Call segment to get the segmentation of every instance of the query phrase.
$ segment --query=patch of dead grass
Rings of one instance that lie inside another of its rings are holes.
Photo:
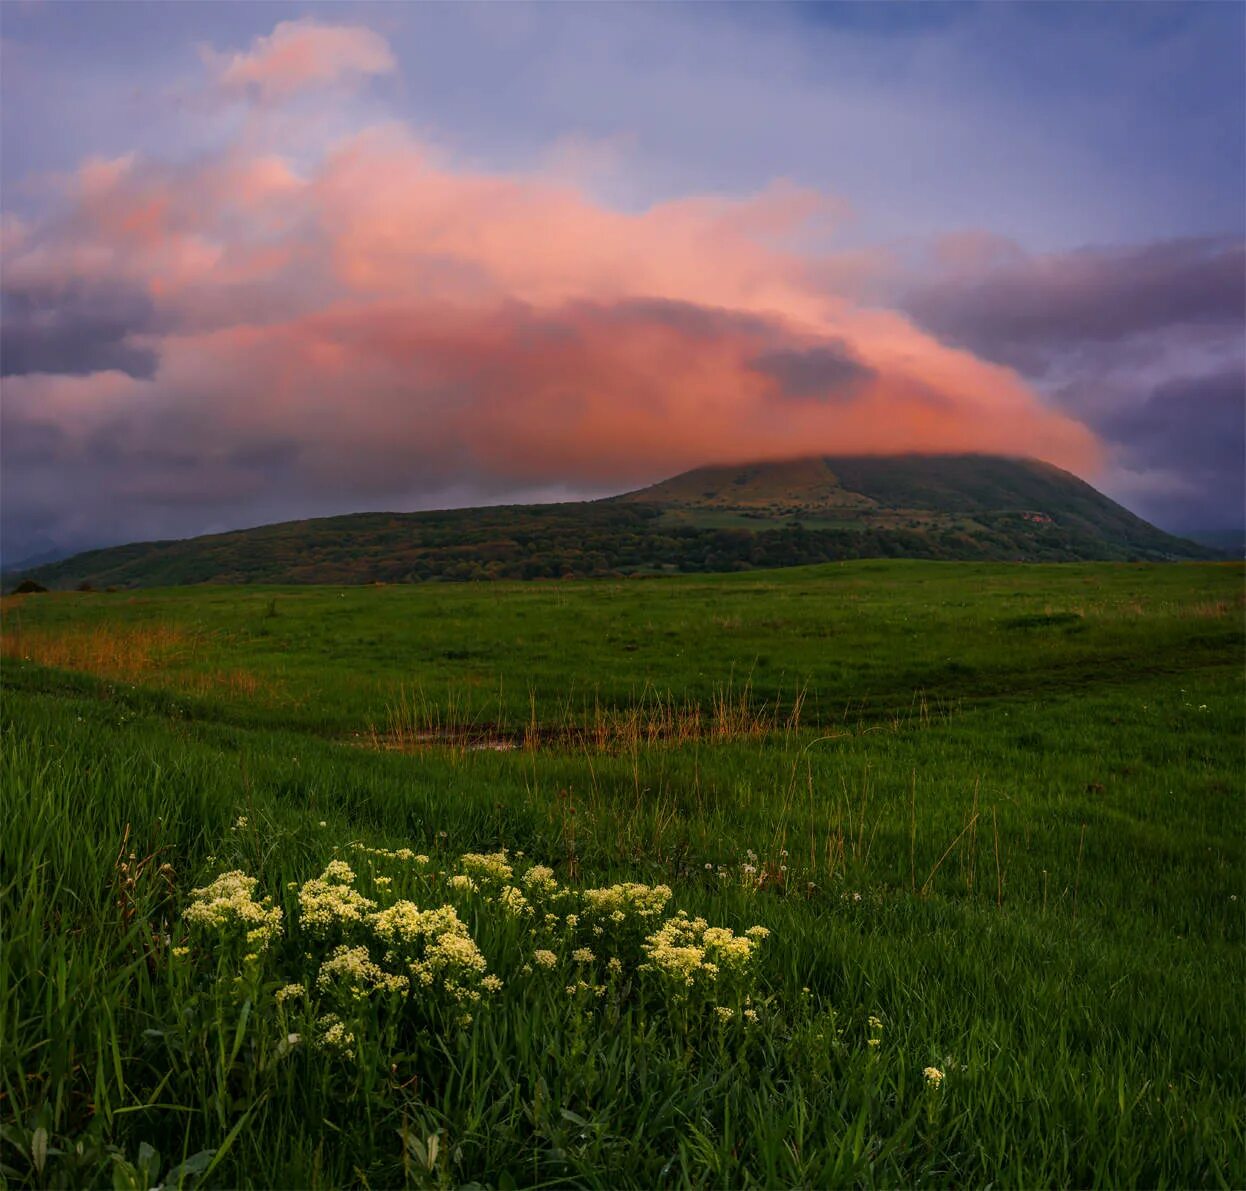
[[[216,670],[190,669],[204,644],[204,635],[170,624],[34,627],[7,623],[0,638],[0,657],[31,662],[43,666],[86,673],[117,681],[152,684],[203,695],[220,694],[252,698],[264,692],[266,684],[256,675],[244,669]]]

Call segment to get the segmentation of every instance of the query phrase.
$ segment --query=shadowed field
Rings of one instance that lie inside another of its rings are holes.
[[[1243,1167],[1243,845],[1243,571],[1238,565],[1035,567],[864,562],[766,574],[644,582],[345,589],[200,589],[6,598],[4,618],[2,1063],[6,1177],[20,1185],[343,1185],[812,1185],[937,1183],[1241,1185]],[[421,927],[394,936],[397,903],[453,908],[486,968]],[[193,892],[233,871],[256,883],[214,903]],[[681,909],[703,934],[675,938]]]

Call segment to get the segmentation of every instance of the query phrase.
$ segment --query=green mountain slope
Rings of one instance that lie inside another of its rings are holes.
[[[28,571],[27,576],[50,587],[125,587],[203,583],[343,583],[510,578],[523,579],[752,569],[871,557],[1037,561],[1108,560],[1178,560],[1215,556],[1216,552],[1161,532],[1065,471],[1036,461],[986,456],[891,456],[883,457],[826,457],[697,469],[642,490],[606,500],[550,505],[504,506],[408,514],[373,513],[285,523],[178,541],[150,542],[92,551]]]
[[[1188,557],[1198,546],[1164,533],[1106,497],[1073,474],[1041,461],[978,455],[822,456],[783,462],[697,469],[622,498],[686,510],[741,509],[779,520],[786,518],[849,520],[876,526],[926,525],[938,529],[975,524],[984,527],[1016,516],[1034,526],[1048,525],[1081,539],[1075,549],[1100,547],[1110,558],[1139,551],[1156,556]]]

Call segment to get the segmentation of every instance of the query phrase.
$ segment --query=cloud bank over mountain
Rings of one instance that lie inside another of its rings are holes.
[[[375,90],[401,83],[401,59],[382,32],[358,22],[288,19],[231,51],[199,46],[197,76],[178,82],[184,142],[82,159],[72,169],[39,178],[40,202],[3,218],[3,485],[6,556],[49,541],[68,545],[196,532],[314,513],[618,490],[704,463],[824,452],[973,451],[1039,456],[1093,479],[1111,473],[1143,490],[1181,494],[1201,439],[1162,431],[1176,408],[1184,424],[1214,425],[1215,473],[1230,485],[1242,314],[1242,241],[1206,238],[1040,257],[988,232],[946,237],[900,269],[894,249],[850,243],[854,212],[842,196],[778,177],[751,193],[692,192],[632,206],[607,202],[581,173],[618,164],[572,137],[520,167],[500,168],[448,147]]]

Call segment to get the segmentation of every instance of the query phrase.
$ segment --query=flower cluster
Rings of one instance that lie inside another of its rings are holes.
[[[332,859],[318,877],[289,884],[291,956],[301,951],[307,966],[300,972],[274,972],[272,1002],[283,1036],[294,1030],[328,1054],[356,1061],[379,1032],[383,1046],[394,1047],[408,1030],[470,1025],[479,1006],[504,989],[502,975],[494,973],[468,923],[476,924],[505,949],[518,941],[522,950],[515,974],[565,992],[579,1015],[630,997],[658,995],[691,1007],[691,990],[701,990],[700,1009],[723,1023],[757,1021],[752,999],[756,951],[769,932],[758,925],[741,934],[680,912],[667,918],[671,887],[630,882],[583,890],[559,884],[551,867],[526,862],[520,852],[465,853],[449,872],[433,872],[427,857],[405,848],[387,849],[351,844],[352,851],[367,859],[362,878],[344,859]],[[256,879],[231,871],[195,893],[184,917],[193,928],[242,933],[254,948],[250,964],[283,929],[282,910],[255,898]],[[377,873],[373,859],[401,865]],[[634,979],[642,971],[654,979]]]
[[[324,935],[336,928],[362,923],[366,914],[375,908],[376,903],[353,888],[355,873],[347,863],[334,859],[319,877],[308,881],[299,890],[300,921],[303,926],[314,933]]]
[[[256,902],[253,895],[258,880],[236,870],[221,874],[209,886],[192,890],[191,901],[184,914],[185,920],[193,926],[219,934],[243,934],[251,952],[256,955],[281,933],[283,916],[280,908],[272,906],[268,896]]]
[[[494,853],[487,854],[465,853],[460,858],[461,867],[467,875],[471,876],[499,881],[509,881],[513,875],[513,869],[508,860],[508,853],[504,850]]]
[[[439,983],[455,999],[461,1001],[478,1001],[480,993],[469,984],[473,975],[483,976],[487,968],[487,963],[474,940],[469,935],[447,932],[433,938],[426,945],[423,959],[410,964],[413,977],[427,988]]]
[[[741,936],[727,928],[711,927],[704,918],[690,918],[680,910],[675,917],[667,920],[660,928],[645,939],[643,949],[646,959],[644,970],[652,971],[675,984],[688,988],[714,986],[724,977],[744,975],[752,964],[757,948],[770,932],[765,927],[753,926]]]
[[[423,866],[428,866],[431,862],[428,855],[418,854],[411,849],[406,847],[393,850],[389,849],[370,847],[358,841],[350,845],[351,849],[365,855],[382,859],[386,859]]]
[[[514,886],[505,886],[498,897],[498,902],[508,914],[514,917],[522,917],[531,916],[533,912],[532,907],[522,892]]]
[[[534,863],[523,875],[521,882],[531,895],[549,897],[557,891],[558,886],[552,868]]]
[[[466,935],[467,929],[452,906],[442,906],[435,909],[422,910],[410,900],[399,900],[386,909],[369,916],[368,923],[374,934],[383,941],[398,947],[410,946],[419,943],[426,937],[436,937],[447,933]]]
[[[604,888],[584,889],[580,895],[586,912],[619,924],[630,916],[645,920],[656,918],[662,914],[672,895],[671,889],[667,885],[650,886],[634,883],[623,883]]]
[[[336,948],[321,966],[316,984],[319,991],[333,995],[335,999],[362,1000],[375,992],[405,995],[410,987],[406,977],[388,972],[373,961],[367,948],[363,946],[350,947],[343,945]]]
[[[501,982],[486,976],[487,961],[452,905],[421,911],[413,902],[401,900],[369,917],[368,924],[376,938],[389,946],[383,959],[386,964],[405,967],[414,987],[439,990],[457,1005],[474,1004],[481,1000],[482,991],[496,991]]]
[[[356,1037],[337,1014],[327,1014],[318,1019],[316,1023],[319,1031],[319,1041],[321,1048],[348,1061],[355,1059],[355,1049]]]

